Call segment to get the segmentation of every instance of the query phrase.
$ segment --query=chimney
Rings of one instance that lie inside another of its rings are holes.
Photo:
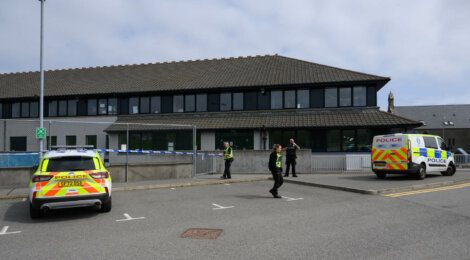
[[[389,95],[388,96],[388,111],[386,112],[393,114],[394,114],[395,110],[394,101],[394,96],[392,92],[390,91]]]

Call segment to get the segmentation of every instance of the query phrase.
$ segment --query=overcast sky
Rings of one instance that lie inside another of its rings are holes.
[[[323,1],[311,0],[239,0],[235,1],[196,0],[192,1],[174,0],[161,1],[153,0],[47,0],[45,12],[45,69],[53,69],[182,60],[270,54],[277,54],[382,76],[388,76],[392,79],[379,93],[379,105],[385,110],[387,94],[390,90],[394,92],[397,105],[410,105],[470,103],[470,1],[466,0],[386,0],[327,0]],[[39,40],[40,2],[36,0],[0,0],[0,73],[39,70]]]

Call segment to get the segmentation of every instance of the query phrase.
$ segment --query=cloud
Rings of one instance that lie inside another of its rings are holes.
[[[45,66],[50,69],[136,63],[277,53],[301,59],[389,77],[393,79],[379,94],[379,104],[385,107],[388,91],[394,91],[397,105],[468,103],[470,96],[466,78],[470,73],[470,52],[467,47],[470,40],[470,1],[420,0],[415,1],[393,0],[378,1],[372,0],[348,1],[344,0],[294,1],[281,0],[229,1],[203,0],[199,1],[109,0],[46,0],[45,45]],[[39,70],[39,2],[28,0],[2,0],[0,6],[0,72]]]

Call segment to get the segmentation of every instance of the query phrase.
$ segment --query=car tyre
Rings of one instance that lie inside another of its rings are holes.
[[[386,173],[382,172],[377,172],[375,173],[378,179],[385,179],[386,177]]]
[[[112,205],[112,201],[111,196],[108,201],[107,201],[101,205],[100,212],[106,213],[111,211]]]
[[[421,164],[417,172],[415,177],[417,178],[415,179],[421,180],[426,178],[426,166],[423,164]]]
[[[42,211],[40,209],[36,209],[32,206],[31,202],[29,206],[30,208],[30,216],[32,219],[36,219],[41,217],[42,215]]]
[[[456,170],[456,168],[454,164],[452,163],[451,162],[448,166],[446,171],[440,173],[444,176],[453,176],[455,174]]]

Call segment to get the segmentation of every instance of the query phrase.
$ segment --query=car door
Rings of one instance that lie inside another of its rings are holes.
[[[447,166],[443,167],[442,171],[445,171],[449,162],[449,160],[451,156],[451,152],[445,141],[445,140],[440,137],[437,137],[437,140],[440,148],[441,154],[441,158],[445,159],[446,165]]]
[[[426,149],[427,149],[427,157],[426,161],[428,166],[427,172],[433,172],[440,171],[442,167],[445,167],[445,163],[442,163],[441,156],[441,152],[438,145],[437,140],[435,136],[423,136],[424,141]]]

